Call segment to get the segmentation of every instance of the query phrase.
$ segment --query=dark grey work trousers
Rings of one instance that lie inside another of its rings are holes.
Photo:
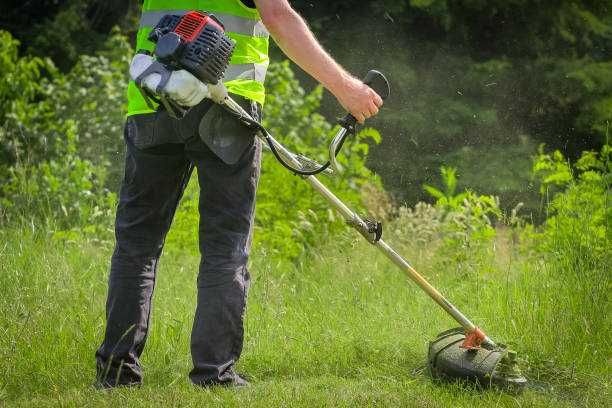
[[[193,169],[197,169],[200,188],[199,247],[201,254],[197,284],[197,306],[192,329],[191,350],[193,365],[190,378],[193,383],[201,385],[231,382],[234,377],[234,366],[241,354],[243,342],[243,319],[247,292],[250,280],[247,264],[252,232],[256,190],[260,171],[261,144],[254,137],[236,164],[229,165],[217,157],[201,140],[198,134],[199,119],[212,107],[208,101],[192,110],[186,118],[180,121],[171,118],[164,112],[129,117],[126,126],[125,137],[127,148],[125,170],[116,217],[116,246],[112,256],[106,308],[107,323],[104,340],[96,354],[98,381],[107,386],[139,384],[142,380],[142,371],[139,359],[144,348],[150,321],[151,303],[160,255],[177,206]],[[229,131],[251,132],[241,127],[228,126]]]

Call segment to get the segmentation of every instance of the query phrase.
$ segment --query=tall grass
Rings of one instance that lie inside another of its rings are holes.
[[[55,240],[37,231],[4,229],[0,234],[0,373],[0,400],[9,405],[111,405],[132,406],[169,405],[192,406],[344,406],[367,405],[435,407],[440,406],[607,406],[609,401],[605,391],[609,381],[606,319],[593,318],[602,310],[585,310],[585,291],[576,291],[561,274],[544,262],[520,252],[502,233],[489,257],[476,257],[467,276],[451,262],[442,262],[435,247],[401,245],[401,251],[452,300],[498,341],[514,341],[513,347],[531,364],[529,374],[537,386],[518,398],[492,391],[478,391],[466,386],[433,383],[424,370],[427,342],[439,332],[455,325],[442,311],[379,254],[351,232],[337,238],[336,243],[311,254],[298,266],[276,263],[256,252],[251,269],[254,277],[247,314],[245,351],[238,368],[249,375],[254,386],[245,390],[199,390],[189,385],[186,375],[190,368],[189,337],[195,302],[196,257],[171,250],[162,259],[155,297],[151,333],[143,359],[146,378],[143,388],[106,393],[93,390],[94,352],[103,334],[106,275],[111,246],[95,242]],[[584,322],[588,323],[590,336],[578,333]],[[400,241],[398,237],[389,236],[389,241]]]

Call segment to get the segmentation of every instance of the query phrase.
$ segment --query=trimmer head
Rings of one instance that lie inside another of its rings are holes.
[[[433,377],[446,380],[466,380],[474,382],[483,387],[489,387],[493,386],[509,392],[519,394],[525,387],[528,381],[521,373],[518,367],[515,352],[502,346],[490,350],[483,347],[476,349],[467,349],[462,347],[466,336],[463,328],[456,328],[441,333],[429,346],[428,363],[429,371]]]

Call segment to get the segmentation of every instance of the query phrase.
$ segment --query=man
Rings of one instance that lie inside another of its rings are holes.
[[[251,132],[209,100],[211,90],[186,71],[174,71],[161,92],[181,105],[192,108],[183,120],[172,119],[164,110],[156,112],[150,109],[133,82],[129,89],[129,109],[125,135],[127,149],[125,170],[116,217],[116,245],[111,262],[107,303],[107,324],[104,341],[96,353],[99,386],[106,387],[141,384],[142,374],[139,359],[146,341],[156,271],[166,235],[178,203],[193,168],[197,168],[200,188],[200,223],[199,227],[201,259],[198,281],[197,307],[192,331],[191,348],[193,363],[190,379],[196,385],[247,385],[246,381],[234,371],[243,343],[243,318],[250,275],[246,268],[252,232],[256,190],[259,174],[261,146]],[[258,118],[265,95],[263,84],[268,63],[268,32],[287,56],[334,94],[342,106],[361,123],[377,113],[383,101],[374,91],[340,67],[320,46],[303,20],[291,7],[287,0],[176,0],[145,0],[138,39],[137,49],[152,50],[147,34],[163,15],[181,13],[197,9],[215,14],[222,20],[228,34],[237,44],[224,80],[227,90]],[[141,54],[134,58],[130,71],[133,79],[138,79],[143,87],[156,92],[161,80],[160,74],[143,75],[152,62],[151,58]]]

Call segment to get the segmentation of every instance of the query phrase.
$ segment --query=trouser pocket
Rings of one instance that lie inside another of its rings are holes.
[[[178,135],[176,120],[172,118],[164,111],[151,113],[128,116],[126,123],[126,138],[137,149],[142,150],[165,144],[181,143],[182,141]]]

